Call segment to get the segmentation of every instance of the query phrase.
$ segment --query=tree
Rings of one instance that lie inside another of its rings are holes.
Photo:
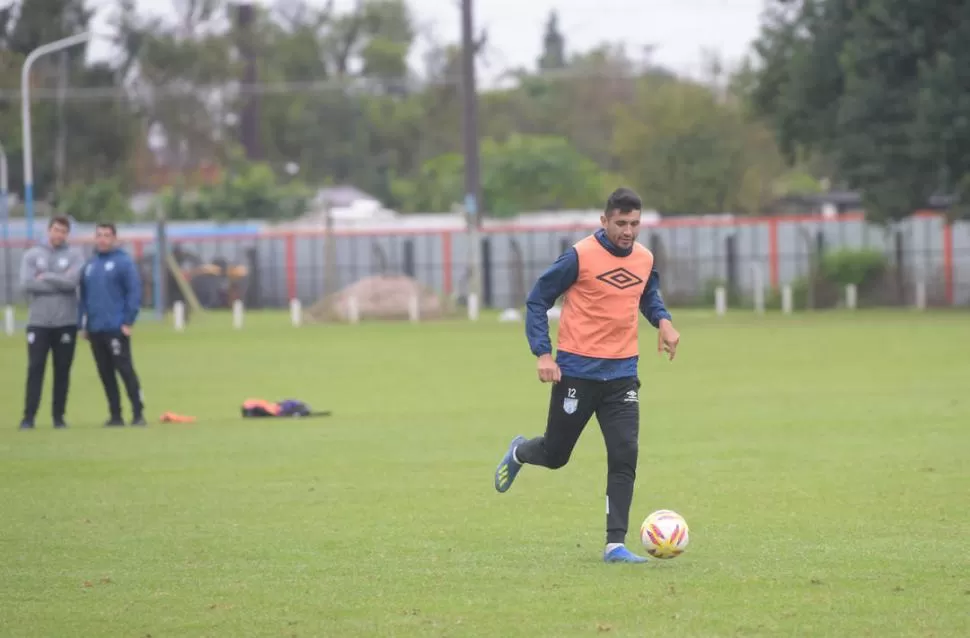
[[[365,190],[385,197],[390,194],[390,174],[408,171],[407,160],[418,141],[419,133],[408,123],[420,112],[413,104],[407,60],[415,37],[411,14],[403,0],[370,0],[345,13],[336,13],[331,7],[315,8],[301,0],[282,10],[260,14],[260,71],[262,82],[274,83],[326,85],[314,90],[265,95],[262,99],[262,143],[268,161],[276,166],[297,161],[306,180],[350,182]]]
[[[800,149],[820,152],[832,157],[840,179],[848,187],[862,190],[869,219],[898,220],[927,205],[929,196],[944,189],[962,191],[961,182],[970,183],[967,161],[970,139],[961,114],[970,102],[970,79],[964,69],[970,62],[970,49],[967,45],[969,8],[966,4],[931,0],[803,0],[799,2],[773,1],[755,48],[760,64],[751,95],[756,111],[772,123],[789,158],[793,158]]]
[[[643,194],[645,204],[666,214],[737,213],[755,213],[771,198],[773,183],[782,171],[782,164],[770,131],[746,120],[736,104],[720,102],[708,87],[687,82],[642,83],[634,105],[617,108],[617,123],[613,139],[613,150],[626,175]]]
[[[120,223],[132,221],[134,217],[124,188],[119,177],[90,182],[72,182],[57,203],[57,208],[60,213],[68,215],[81,223],[95,223],[105,221]]]
[[[545,28],[545,32],[543,38],[543,51],[538,63],[539,70],[546,71],[566,68],[565,39],[559,29],[557,11],[551,11]]]
[[[578,152],[566,139],[558,137],[513,135],[503,142],[487,139],[482,143],[482,181],[484,205],[491,215],[505,217],[529,211],[596,208],[609,187],[603,173],[595,163]],[[440,155],[425,163],[419,176],[412,182],[401,182],[397,184],[399,198],[404,201],[407,209],[415,211],[446,211],[462,199],[464,160],[459,153]]]
[[[203,187],[196,193],[191,195],[175,189],[166,189],[161,196],[161,203],[169,219],[226,221],[256,219],[278,221],[294,219],[307,212],[310,196],[309,190],[300,182],[281,183],[268,165],[261,162],[251,162],[243,159],[238,150],[233,150],[229,167],[218,184]]]
[[[63,72],[68,94],[80,89],[110,89],[116,82],[116,69],[108,63],[85,64],[87,45],[79,45],[39,59],[32,68],[31,78],[32,102],[31,107],[34,187],[37,198],[53,200],[58,197],[56,186],[80,180],[92,180],[107,174],[125,174],[129,155],[135,142],[138,126],[136,115],[122,102],[75,101],[68,99],[61,102],[51,99]],[[88,30],[92,12],[82,0],[23,0],[0,10],[0,79],[6,87],[20,87],[20,70],[28,54],[43,44]],[[0,100],[0,118],[7,154],[12,157],[22,152],[22,128],[19,99]],[[21,162],[10,162],[10,186],[15,189],[23,179]]]
[[[218,0],[169,0],[169,11],[144,10],[137,0],[116,0],[113,23],[120,59],[85,69],[81,49],[72,52],[71,84],[105,88],[108,98],[69,100],[62,111],[68,132],[66,184],[115,177],[121,191],[172,183],[180,216],[233,218],[261,211],[275,219],[295,214],[269,205],[262,197],[283,196],[278,179],[294,163],[307,184],[350,183],[398,209],[444,211],[462,198],[460,51],[455,42],[437,41],[413,19],[407,0],[361,0],[352,4],[295,0],[254,4],[253,19],[243,26],[237,4]],[[849,32],[819,0],[797,3],[799,22],[790,25],[779,12],[776,37],[765,50],[777,53],[775,84],[765,83],[754,66],[726,82],[720,63],[711,76],[717,91],[682,80],[651,62],[649,50],[629,52],[615,42],[568,54],[556,11],[549,14],[537,68],[514,72],[506,86],[480,94],[481,124],[486,214],[508,215],[519,210],[598,206],[603,194],[628,179],[667,212],[757,211],[777,188],[812,188],[819,157],[833,157],[837,136],[815,145],[811,138],[839,113],[810,90],[813,81],[828,78],[830,60],[841,47],[808,47],[808,32],[844,43]],[[30,11],[0,10],[0,44],[12,53],[0,56],[0,80],[15,87],[26,41],[45,41],[61,23],[76,31],[87,18],[82,0],[64,0],[64,20],[52,24],[47,13],[54,0],[21,0]],[[37,98],[37,181],[52,190],[57,123],[55,104]],[[751,113],[777,112],[770,124],[783,123],[796,157],[795,168],[784,175],[770,128],[751,121]],[[962,70],[962,59],[928,68],[926,77],[942,96]],[[921,110],[926,122],[959,118],[958,95]],[[813,54],[797,62],[811,72],[794,93],[788,43]],[[19,124],[17,103],[0,100],[0,123],[16,140]],[[967,172],[956,163],[959,152],[948,147],[951,167],[936,180],[959,184]],[[257,151],[261,163],[240,168],[233,154],[239,143]],[[57,64],[38,65],[35,81],[47,91],[55,83]],[[429,41],[425,69],[408,65],[418,37]],[[486,63],[487,39],[483,31],[474,41],[475,55]],[[810,100],[818,114],[792,106],[793,96]],[[249,58],[256,60],[255,88],[250,71]]]
[[[183,172],[204,161],[222,158],[226,146],[228,116],[231,106],[228,82],[239,76],[238,63],[233,61],[232,34],[224,25],[226,16],[217,0],[173,0],[177,15],[170,21],[157,16],[139,14],[134,0],[120,0],[118,12],[114,20],[116,42],[126,48],[120,68],[127,74],[123,78],[130,101],[142,118],[145,135],[150,134],[161,163]]]

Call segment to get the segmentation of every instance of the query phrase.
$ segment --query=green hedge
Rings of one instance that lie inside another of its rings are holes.
[[[858,250],[843,249],[824,254],[820,267],[820,274],[823,279],[836,284],[840,284],[843,288],[850,284],[855,284],[860,290],[881,280],[888,270],[888,261],[882,252],[870,249]]]
[[[857,288],[857,300],[859,305],[863,306],[879,297],[887,284],[890,273],[890,265],[886,255],[877,250],[867,249],[858,250],[848,249],[841,249],[824,254],[820,262],[818,276],[814,288],[814,307],[819,309],[835,307],[844,304],[846,285],[855,284]],[[809,305],[809,294],[812,290],[810,278],[804,275],[791,282],[793,307],[797,309],[806,309]],[[777,308],[781,307],[781,295],[779,290],[773,290],[767,301],[768,307]]]

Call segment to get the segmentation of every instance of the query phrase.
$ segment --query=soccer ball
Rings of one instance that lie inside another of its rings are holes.
[[[689,540],[689,532],[686,520],[679,514],[671,510],[659,510],[650,514],[641,525],[640,532],[641,542],[650,556],[660,559],[671,559],[680,555],[687,547]]]

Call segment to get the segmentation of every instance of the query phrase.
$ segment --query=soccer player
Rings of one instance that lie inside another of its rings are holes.
[[[122,377],[133,413],[132,426],[145,426],[143,399],[139,379],[134,368],[131,350],[132,329],[139,314],[142,291],[140,278],[135,263],[125,251],[117,246],[117,229],[112,223],[101,223],[96,226],[96,253],[85,265],[80,287],[80,299],[77,323],[83,337],[89,340],[96,366],[108,401],[110,417],[105,425],[109,427],[124,426],[120,395],[116,373]]]
[[[638,457],[639,412],[638,327],[640,312],[658,331],[658,351],[673,360],[680,338],[661,297],[652,253],[636,241],[641,217],[641,200],[632,190],[621,188],[610,195],[601,219],[602,228],[569,248],[537,281],[527,300],[526,332],[532,353],[537,357],[539,381],[553,383],[545,434],[528,440],[520,435],[514,438],[495,471],[495,490],[507,492],[524,463],[557,470],[566,464],[587,422],[595,413],[607,448],[606,546],[603,557],[607,563],[643,563],[649,559],[630,552],[625,546]],[[561,295],[565,295],[560,321],[556,359],[551,355],[547,313]]]
[[[20,271],[20,286],[29,301],[29,313],[27,325],[28,363],[24,411],[20,429],[34,429],[35,417],[39,406],[49,352],[53,362],[53,389],[52,406],[53,426],[59,429],[67,427],[65,417],[70,377],[76,346],[77,291],[83,259],[81,252],[68,245],[71,223],[67,217],[52,217],[48,225],[47,242],[30,248],[23,255]]]

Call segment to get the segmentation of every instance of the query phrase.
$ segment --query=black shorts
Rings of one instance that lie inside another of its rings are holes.
[[[626,377],[608,381],[587,380],[565,376],[552,387],[546,429],[544,436],[547,460],[550,467],[560,467],[567,462],[578,439],[591,417],[596,416],[605,440],[608,453],[615,449],[632,445],[636,447],[639,431],[639,390],[641,386],[638,377]]]

